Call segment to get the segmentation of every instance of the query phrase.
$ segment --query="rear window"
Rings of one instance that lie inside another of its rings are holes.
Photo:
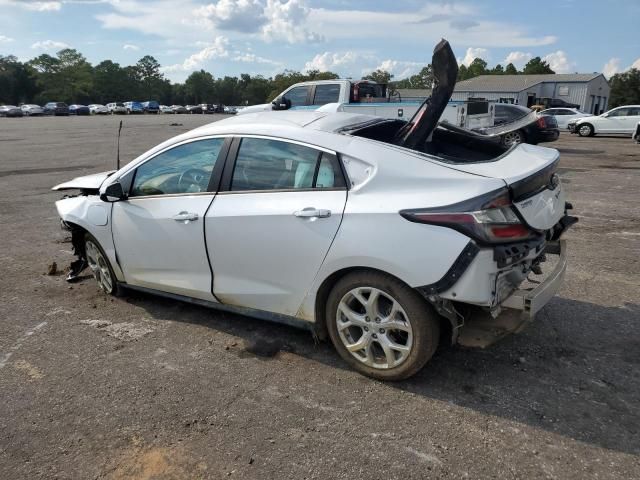
[[[330,103],[334,103],[339,101],[340,88],[340,84],[328,84],[324,85],[317,85],[315,88],[315,93],[313,103],[315,105],[324,105]]]

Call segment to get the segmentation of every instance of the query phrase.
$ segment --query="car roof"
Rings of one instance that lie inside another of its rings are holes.
[[[266,111],[239,115],[197,128],[198,134],[216,134],[240,132],[249,132],[253,130],[259,130],[266,125],[278,125],[295,129],[305,128],[327,132],[335,132],[347,126],[374,120],[379,117],[374,116],[341,112],[293,111],[280,112]]]

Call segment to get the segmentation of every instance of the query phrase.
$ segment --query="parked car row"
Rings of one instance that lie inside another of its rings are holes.
[[[225,107],[221,105],[209,104],[198,104],[196,105],[185,105],[187,106],[176,105],[168,106],[164,105],[160,105],[159,109],[159,113],[168,114],[202,114],[225,113],[232,113],[227,111]]]
[[[87,106],[78,104],[68,105],[62,102],[49,102],[43,107],[33,104],[23,104],[19,106],[6,105],[0,106],[0,116],[9,117],[35,116],[42,115],[64,116],[73,115],[140,114],[188,114],[237,113],[236,107],[227,107],[222,105],[206,104],[188,105],[184,106],[178,105],[166,106],[154,101],[139,102],[135,101],[126,102],[111,102],[106,105],[98,104],[91,104]]]

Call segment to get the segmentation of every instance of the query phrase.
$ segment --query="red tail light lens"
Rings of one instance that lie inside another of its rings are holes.
[[[508,243],[529,238],[535,233],[520,221],[514,210],[507,189],[502,189],[474,199],[445,207],[433,209],[424,209],[404,210],[399,213],[409,221],[446,227],[454,229],[472,238],[482,244]]]
[[[538,127],[543,129],[547,127],[546,121],[544,117],[540,117],[537,119],[537,123]]]

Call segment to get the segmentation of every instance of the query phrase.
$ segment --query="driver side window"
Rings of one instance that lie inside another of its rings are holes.
[[[129,197],[135,197],[153,195],[178,194],[198,193],[207,191],[212,172],[225,139],[220,137],[195,141],[178,146],[157,155],[137,168]]]

